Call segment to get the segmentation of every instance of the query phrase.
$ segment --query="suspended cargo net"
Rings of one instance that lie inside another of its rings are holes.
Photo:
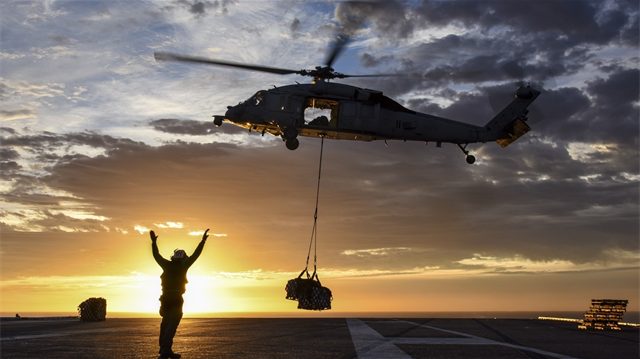
[[[81,321],[106,321],[106,299],[102,298],[97,298],[93,297],[95,298],[90,298],[81,303],[78,307],[78,312]]]
[[[318,311],[331,309],[331,303],[333,298],[331,290],[327,287],[323,287],[315,271],[311,276],[306,268],[301,272],[300,277],[289,280],[285,288],[286,292],[287,292],[286,299],[294,300],[298,301],[298,309],[311,310],[318,310]],[[306,278],[301,277],[306,273]]]
[[[314,221],[305,269],[300,274],[297,278],[289,280],[285,287],[286,295],[286,299],[298,301],[298,309],[311,310],[318,310],[318,311],[331,309],[331,303],[333,299],[331,289],[322,286],[317,274],[317,228],[318,206],[322,161],[323,144],[324,138],[321,138],[321,144],[320,159],[317,191],[315,212],[314,215]],[[310,274],[308,270],[311,250],[312,246],[314,249],[313,274]],[[307,275],[303,278],[304,273]]]

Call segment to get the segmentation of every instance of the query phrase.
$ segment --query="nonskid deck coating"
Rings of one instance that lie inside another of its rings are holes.
[[[420,318],[415,319],[351,318],[313,319],[291,318],[208,318],[204,319],[184,319],[179,327],[174,344],[174,351],[181,353],[185,359],[194,358],[345,358],[375,359],[380,358],[566,358],[603,358],[639,358],[639,330],[626,328],[622,331],[580,331],[574,323],[511,319],[438,319]],[[81,322],[77,320],[16,320],[0,322],[0,358],[157,358],[159,319],[108,319],[103,322]]]

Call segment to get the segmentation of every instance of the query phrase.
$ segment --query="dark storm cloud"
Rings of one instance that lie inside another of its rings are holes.
[[[640,71],[636,69],[622,69],[617,72],[611,73],[608,78],[604,79],[599,78],[589,82],[587,86],[587,92],[594,97],[594,104],[584,115],[585,121],[582,125],[588,127],[588,132],[584,134],[587,141],[598,142],[610,142],[624,145],[636,150],[639,143],[638,138],[640,109],[637,104],[639,100],[639,83]]]
[[[596,102],[599,104],[613,107],[631,105],[633,101],[638,101],[640,97],[640,70],[636,69],[621,69],[617,72],[613,73],[606,79],[599,78],[588,82],[587,91],[589,94],[596,97]]]
[[[49,39],[58,44],[68,44],[72,42],[72,39],[69,38],[65,36],[55,36],[53,37],[49,37]]]
[[[550,1],[528,2],[490,1],[423,1],[416,5],[405,2],[345,2],[338,5],[335,12],[336,19],[346,31],[356,31],[365,21],[370,22],[381,38],[398,40],[412,37],[414,30],[455,25],[478,30],[483,33],[494,30],[508,28],[508,37],[525,41],[546,38],[548,46],[574,47],[581,44],[603,44],[613,41],[622,41],[631,45],[637,45],[637,26],[638,8],[637,3],[631,0],[625,0],[607,4],[597,1]]]
[[[406,38],[414,31],[414,24],[406,15],[407,8],[402,2],[392,1],[360,2],[355,1],[353,2],[347,1],[338,3],[335,10],[334,15],[340,26],[340,32],[351,37],[356,31],[360,29],[365,22],[371,22],[380,34],[384,34],[385,38],[391,39],[396,38]]]
[[[290,31],[294,33],[298,31],[301,27],[302,26],[301,21],[297,18],[295,18],[292,22],[289,27]]]
[[[609,247],[637,252],[637,203],[629,199],[638,198],[637,182],[622,177],[616,161],[591,165],[572,160],[565,148],[538,141],[532,134],[505,150],[494,144],[484,145],[481,156],[490,157],[490,165],[468,166],[457,149],[447,146],[443,148],[391,141],[388,149],[379,143],[332,141],[326,142],[319,216],[324,266],[345,269],[352,268],[403,271],[411,271],[418,267],[462,268],[458,261],[474,257],[474,253],[490,253],[495,256],[512,257],[517,255],[534,260],[549,261],[560,259],[581,263],[607,260]],[[93,221],[84,227],[74,219],[51,212],[41,212],[35,226],[61,226],[80,230],[99,230],[101,224],[131,228],[131,223],[146,224],[144,217],[159,221],[184,221],[205,216],[216,226],[223,227],[243,217],[250,222],[232,230],[246,245],[259,247],[268,242],[270,251],[284,255],[300,244],[304,248],[313,215],[317,161],[318,140],[301,139],[301,147],[292,153],[281,145],[257,149],[220,144],[199,144],[180,142],[154,147],[137,142],[93,133],[57,134],[43,133],[30,136],[8,136],[7,158],[15,158],[16,147],[44,156],[61,145],[80,144],[106,149],[103,156],[60,158],[53,155],[45,168],[47,176],[18,176],[12,191],[2,194],[7,202],[42,206],[49,210],[59,209],[61,201],[73,198],[43,194],[36,189],[43,186],[87,200],[86,208],[96,208],[96,214],[114,219],[110,223]],[[338,255],[347,250],[366,250],[391,247],[411,248],[386,255],[359,257]],[[267,267],[257,253],[249,253],[253,265]],[[587,183],[578,177],[596,173],[602,177]],[[460,101],[472,103],[479,100],[458,94]]]
[[[630,3],[624,4],[629,6],[628,9],[631,10],[629,14],[629,20],[626,27],[622,31],[620,38],[622,43],[628,46],[637,46],[640,41],[640,31],[639,24],[640,22],[637,2],[633,1],[628,2]]]
[[[625,44],[636,49],[639,43],[624,40],[628,28],[637,28],[638,4],[628,0],[604,5],[600,2],[590,1],[551,1],[539,2],[477,1],[471,2],[449,1],[425,1],[416,6],[406,3],[393,3],[394,12],[374,5],[358,4],[336,8],[336,17],[341,23],[357,25],[362,13],[375,14],[380,13],[390,17],[403,17],[403,21],[411,21],[413,30],[454,25],[465,27],[471,30],[462,35],[453,34],[423,41],[393,56],[399,65],[394,71],[413,75],[406,78],[391,78],[378,81],[390,90],[384,90],[392,96],[399,96],[413,91],[459,84],[478,84],[488,81],[518,81],[544,83],[546,88],[553,89],[556,77],[573,75],[582,70],[591,62],[598,61],[595,57],[596,48],[589,45]],[[384,29],[374,18],[370,20],[373,29],[379,38],[392,37],[399,39],[413,37],[413,31],[396,31]],[[360,58],[364,66],[377,65],[375,57],[366,55]],[[376,83],[374,79],[362,83]]]
[[[583,53],[572,53],[560,59],[554,57],[549,54],[534,48],[526,49],[532,44],[516,43],[490,38],[478,39],[454,35],[449,35],[443,38],[428,43],[424,43],[408,50],[405,56],[404,66],[400,67],[397,72],[414,74],[410,77],[390,80],[398,83],[399,95],[418,89],[434,87],[444,87],[455,84],[479,84],[490,81],[517,81],[543,83],[548,88],[554,87],[556,77],[573,74],[585,66],[590,55]],[[542,61],[531,62],[531,54],[536,54],[546,59]]]
[[[156,130],[163,132],[175,134],[188,135],[196,136],[209,134],[212,130],[216,128],[212,121],[208,122],[204,122],[191,120],[165,119],[151,120],[149,124]]]
[[[9,148],[1,147],[0,150],[0,160],[5,161],[15,160],[19,158],[20,157],[17,151],[14,150]]]
[[[177,3],[183,8],[187,10],[191,13],[197,18],[203,17],[207,15],[209,11],[218,11],[224,14],[228,13],[228,6],[237,2],[233,0],[225,0],[203,1],[178,0]]]
[[[21,169],[22,167],[17,162],[13,161],[4,161],[0,162],[0,172],[0,177],[8,181],[11,177],[7,175]]]
[[[481,172],[486,184],[476,183],[459,189],[454,179],[429,179],[422,182],[441,182],[451,184],[454,192],[444,195],[458,198],[472,208],[482,208],[487,217],[457,209],[460,214],[473,221],[473,229],[463,222],[455,227],[485,234],[479,236],[467,235],[467,239],[455,243],[466,248],[508,257],[520,252],[532,260],[549,260],[549,251],[556,251],[557,258],[579,263],[609,260],[608,246],[637,252],[638,189],[637,185],[638,159],[638,107],[631,103],[638,100],[638,71],[616,59],[605,62],[595,61],[591,49],[567,48],[568,40],[553,50],[542,42],[551,40],[550,35],[532,38],[532,43],[515,42],[452,35],[421,45],[413,51],[422,55],[408,57],[406,68],[420,75],[405,79],[386,79],[365,87],[384,89],[387,95],[399,95],[415,90],[425,91],[435,98],[445,98],[454,102],[447,107],[435,103],[432,97],[414,98],[407,102],[408,108],[482,126],[500,109],[509,103],[522,74],[533,74],[545,79],[545,90],[532,107],[529,116],[533,131],[505,150],[493,144],[483,145],[477,156],[490,157],[491,171]],[[553,74],[571,74],[585,67],[591,60],[594,65],[607,69],[608,77],[592,79],[585,88],[568,87],[554,88]],[[577,155],[568,148],[572,142],[605,146],[599,150]],[[504,232],[490,239],[485,238],[496,218],[504,218]],[[420,73],[415,59],[422,58],[442,63]],[[472,92],[450,90],[446,87],[452,83],[477,85]],[[527,62],[524,55],[528,50],[549,60],[536,63]],[[481,85],[485,81],[501,81],[505,83],[492,86]],[[498,95],[497,105],[492,99],[494,93]],[[582,228],[579,236],[573,231],[578,227]],[[515,207],[507,203],[513,200],[519,204]],[[495,203],[494,199],[502,199],[503,204]],[[522,236],[518,226],[528,234]],[[556,57],[565,51],[565,58]],[[493,180],[498,185],[486,185]],[[380,218],[375,223],[387,223]],[[512,54],[505,60],[504,53]]]
[[[226,125],[227,126],[216,127],[212,121],[205,122],[192,120],[168,119],[151,120],[149,123],[155,130],[167,133],[180,135],[203,136],[212,134],[213,132],[218,133],[235,134],[247,131],[236,126]]]
[[[48,132],[43,132],[36,135],[25,135],[27,136],[16,135],[5,137],[2,142],[3,146],[22,148],[32,153],[41,155],[46,158],[47,153],[59,148],[63,148],[75,145],[84,145],[96,148],[102,148],[106,150],[121,149],[132,150],[137,147],[143,146],[143,143],[124,138],[116,138],[91,132],[59,134]]]
[[[189,11],[195,15],[198,16],[204,15],[205,11],[205,4],[202,2],[195,2],[190,6]]]
[[[375,67],[383,63],[386,63],[391,61],[395,58],[394,57],[390,55],[380,56],[382,57],[377,58],[372,55],[367,53],[363,53],[360,57],[360,61],[362,65],[366,68]]]
[[[604,3],[597,1],[549,1],[527,2],[487,1],[464,2],[464,7],[460,2],[424,1],[416,9],[416,13],[426,21],[426,26],[430,25],[443,26],[453,23],[467,27],[479,26],[483,29],[488,30],[497,27],[508,26],[522,34],[553,32],[564,35],[569,37],[568,41],[576,45],[580,43],[589,43],[604,44],[618,36],[630,19],[625,14],[625,5],[633,2],[621,3],[617,8],[603,10]]]

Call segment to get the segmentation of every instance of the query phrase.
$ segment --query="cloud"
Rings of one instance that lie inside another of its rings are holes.
[[[572,158],[564,146],[552,146],[533,136],[523,142],[522,151],[508,152],[495,145],[483,147],[483,156],[490,157],[488,164],[470,167],[445,151],[391,142],[389,149],[371,156],[375,143],[328,142],[322,188],[329,188],[321,199],[320,223],[328,264],[337,268],[351,266],[340,258],[359,258],[361,269],[374,270],[409,269],[426,264],[446,268],[480,250],[520,254],[533,261],[563,260],[578,263],[597,261],[606,257],[603,251],[613,246],[626,251],[638,247],[633,235],[638,213],[637,206],[629,205],[629,194],[637,191],[637,180],[628,166],[617,167],[614,161],[604,167],[596,162],[590,171],[581,157]],[[60,134],[43,133],[38,135],[8,137],[3,143],[9,151],[28,147],[41,157],[68,141],[104,149],[103,155],[70,157],[53,156],[46,176],[31,177],[27,173],[3,195],[9,203],[46,205],[55,210],[73,194],[91,215],[111,219],[104,222],[109,227],[134,228],[124,222],[132,220],[140,225],[135,229],[144,234],[152,223],[136,221],[143,212],[158,224],[194,222],[203,203],[215,216],[215,223],[233,223],[238,218],[251,218],[251,226],[243,229],[245,241],[259,243],[261,228],[268,225],[273,233],[288,233],[293,227],[302,237],[310,217],[304,215],[303,204],[312,205],[315,184],[297,178],[312,178],[316,141],[304,139],[301,148],[294,153],[277,146],[258,151],[220,144],[175,143],[154,147],[128,140],[90,133]],[[58,228],[61,224],[69,228],[104,230],[96,219],[85,227],[77,226],[83,221],[49,211],[37,211],[37,217],[24,217],[22,228]],[[306,198],[283,197],[278,193],[266,191],[248,201],[240,200],[247,189],[272,188],[286,188],[297,193],[307,193]],[[271,168],[297,168],[295,176],[267,176]],[[616,216],[590,216],[586,211],[595,205],[602,206]],[[605,173],[604,181],[582,180],[584,176]],[[425,240],[424,225],[434,228],[431,240]],[[274,235],[269,235],[283,251],[286,242]],[[501,235],[496,235],[495,218],[501,218]],[[612,230],[606,243],[600,240],[602,232]],[[45,189],[52,194],[36,196],[34,189]],[[220,232],[230,234],[233,228],[219,225]],[[438,171],[422,171],[425,166],[438,166]],[[178,192],[168,194],[165,188],[181,188]],[[440,235],[457,239],[453,241],[441,240]],[[340,205],[332,203],[335,198],[343,198]],[[133,194],[137,204],[128,203]],[[287,222],[279,221],[282,216],[289,218]],[[344,208],[350,208],[348,216],[344,214]],[[507,199],[517,199],[517,206]],[[606,150],[618,153],[613,146]],[[13,159],[15,152],[6,152]]]
[[[156,227],[165,229],[170,228],[180,229],[183,228],[183,223],[179,222],[166,222],[166,224],[158,224],[154,223],[154,224]]]
[[[138,231],[140,234],[144,234],[150,231],[150,229],[140,225],[135,225],[134,228],[134,230]]]
[[[367,53],[363,53],[360,57],[360,60],[362,64],[365,68],[375,67],[383,63],[389,62],[389,61],[393,60],[393,56],[389,55],[385,55],[380,57],[381,58],[377,58]]]
[[[373,249],[353,250],[346,250],[341,253],[342,255],[351,256],[363,257],[370,256],[385,256],[412,250],[411,248],[405,247],[391,247],[387,248],[377,248]]]
[[[291,31],[291,32],[295,33],[296,32],[300,29],[302,25],[301,21],[297,18],[295,18],[292,22],[289,27]]]
[[[360,30],[365,22],[371,22],[375,28],[377,32],[387,38],[404,38],[410,35],[414,28],[414,23],[407,15],[405,4],[394,1],[386,1],[384,2],[341,2],[337,4],[334,15],[341,28],[340,32],[350,36],[354,35],[356,31]]]
[[[65,36],[51,36],[53,37],[49,37],[49,39],[56,43],[61,44],[68,44],[74,41],[72,39]]]
[[[17,151],[7,148],[0,148],[0,160],[4,161],[13,160],[19,159],[20,157]]]
[[[284,275],[293,276],[293,273],[282,273],[266,272],[261,269],[256,269],[258,270],[253,270],[241,272],[213,272],[214,277],[222,279],[239,280],[256,280],[260,281],[265,280],[271,280]]]
[[[599,78],[592,81],[588,81],[587,92],[591,95],[596,97],[597,103],[605,106],[614,108],[620,106],[628,106],[637,101],[640,97],[640,79],[640,70],[636,69],[620,69],[619,71],[611,73],[607,79]]]
[[[150,125],[156,130],[168,133],[174,134],[198,136],[199,135],[208,135],[217,127],[212,123],[214,121],[204,122],[189,120],[166,119],[150,120]]]
[[[207,15],[211,11],[223,14],[228,14],[228,7],[236,3],[236,1],[232,0],[225,0],[203,1],[193,0],[195,1],[183,0],[179,0],[175,2],[182,7],[186,9],[197,18],[203,17]]]
[[[638,246],[638,96],[638,14],[636,2],[552,1],[543,4],[496,1],[453,2],[301,3],[290,7],[284,17],[281,3],[255,2],[184,1],[168,3],[119,2],[78,4],[55,2],[28,10],[11,4],[12,17],[1,26],[9,41],[2,44],[3,71],[0,87],[4,118],[0,151],[2,208],[3,274],[11,278],[47,270],[52,265],[41,258],[61,258],[80,249],[94,251],[102,262],[89,261],[79,255],[71,264],[55,266],[55,271],[107,273],[148,253],[148,239],[138,233],[182,222],[182,230],[167,230],[162,238],[189,249],[199,228],[211,228],[231,240],[219,240],[209,269],[234,278],[296,276],[304,260],[313,219],[319,139],[302,138],[299,150],[288,151],[278,138],[264,136],[227,124],[215,129],[210,116],[264,88],[292,83],[296,78],[180,64],[160,64],[153,61],[152,51],[170,51],[207,56],[213,47],[226,60],[295,68],[321,63],[332,30],[353,37],[343,53],[337,71],[356,74],[364,67],[410,75],[402,78],[351,78],[343,83],[379,90],[413,110],[482,126],[512,100],[516,85],[528,82],[545,89],[528,115],[532,131],[505,150],[493,143],[468,145],[478,162],[469,167],[456,146],[393,141],[379,142],[325,141],[318,225],[318,258],[320,266],[337,277],[434,276],[522,274],[544,275],[546,266],[555,273],[604,273],[634,268]]]
[[[19,110],[8,111],[6,110],[0,110],[1,121],[9,121],[13,120],[30,118],[34,118],[36,117],[36,113],[32,110],[28,109],[21,109]]]

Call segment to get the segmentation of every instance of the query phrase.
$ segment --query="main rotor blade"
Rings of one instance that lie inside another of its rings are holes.
[[[284,75],[298,73],[301,71],[295,70],[277,68],[246,64],[224,61],[209,59],[200,57],[186,56],[161,52],[155,52],[154,55],[156,61],[165,61],[186,62],[203,64],[225,66],[257,71],[265,72]]]
[[[379,74],[359,75],[349,75],[343,74],[341,78],[361,77],[402,77],[409,76],[406,74],[393,73],[389,74]]]
[[[350,42],[350,36],[343,34],[339,35],[333,46],[333,48],[326,60],[325,63],[327,67],[331,68],[332,65],[335,60],[339,54],[344,48],[346,44]]]

